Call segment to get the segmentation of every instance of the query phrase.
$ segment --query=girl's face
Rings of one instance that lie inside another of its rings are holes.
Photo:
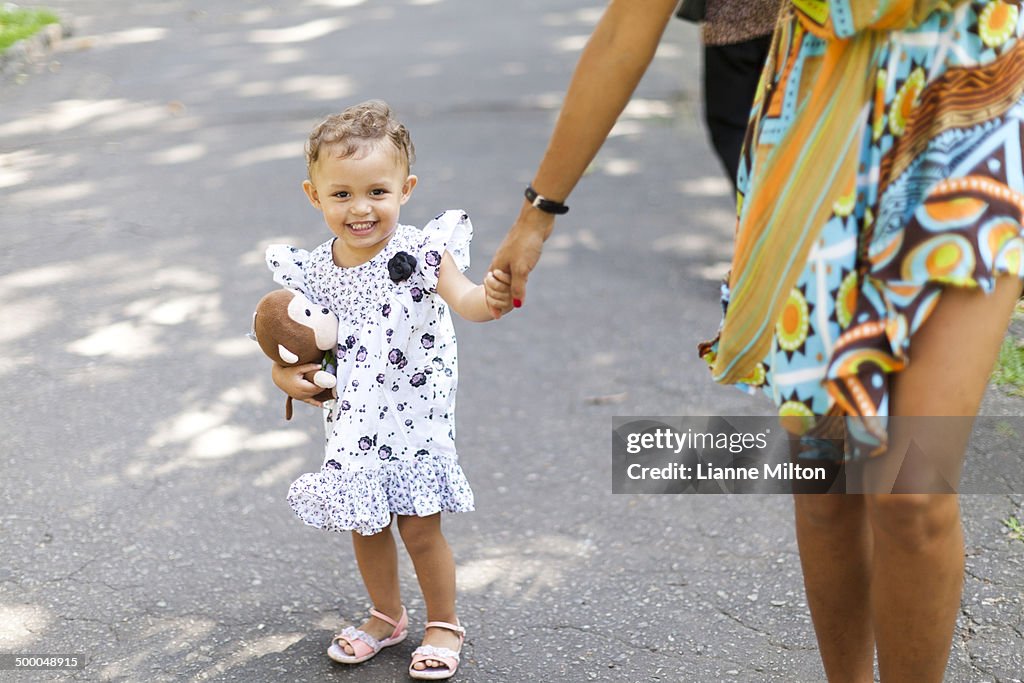
[[[383,140],[349,158],[338,158],[330,148],[324,149],[311,171],[312,178],[303,182],[303,188],[312,204],[321,211],[328,227],[336,237],[333,250],[335,263],[340,266],[358,265],[371,259],[386,245],[397,227],[401,205],[408,200],[417,181],[416,175],[409,175],[399,153]]]

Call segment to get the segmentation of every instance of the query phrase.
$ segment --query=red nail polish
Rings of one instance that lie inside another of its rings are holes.
[[[518,299],[514,299],[513,302],[513,306],[516,308],[521,308],[522,306],[522,301]]]

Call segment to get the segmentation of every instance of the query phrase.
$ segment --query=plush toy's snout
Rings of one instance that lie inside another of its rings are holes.
[[[288,305],[287,310],[288,315],[291,320],[313,331],[315,345],[319,350],[324,351],[333,349],[337,343],[338,329],[338,319],[330,310],[324,307],[318,307],[301,294],[296,294]]]
[[[293,366],[311,363],[320,363],[322,369],[305,374],[306,379],[326,390],[313,398],[321,401],[335,398],[332,390],[336,384],[333,352],[337,344],[338,328],[338,319],[329,309],[315,304],[302,294],[294,290],[281,289],[268,294],[261,299],[257,307],[253,323],[256,339],[266,356],[282,366]],[[290,419],[292,412],[292,400],[290,396],[286,402],[286,419]]]

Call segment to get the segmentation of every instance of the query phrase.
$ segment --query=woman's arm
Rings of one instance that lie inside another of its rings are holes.
[[[511,307],[510,295],[508,285],[497,279],[493,273],[487,273],[488,287],[486,291],[484,285],[477,285],[464,275],[455,264],[451,254],[445,251],[441,263],[437,286],[437,292],[450,308],[465,319],[474,322],[485,322],[500,317],[499,311],[507,312]]]
[[[552,135],[534,178],[533,186],[540,195],[563,203],[596,155],[652,60],[663,32],[679,0],[611,0],[587,44],[576,67]],[[540,257],[543,244],[553,229],[554,217],[535,208],[524,200],[520,213],[492,260],[490,271],[499,270],[511,275],[511,295],[517,306],[524,300],[527,279]]]

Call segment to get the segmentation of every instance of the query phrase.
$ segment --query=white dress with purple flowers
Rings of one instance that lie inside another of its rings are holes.
[[[400,224],[385,248],[370,261],[347,269],[334,265],[331,240],[310,252],[278,244],[267,249],[267,261],[278,284],[303,292],[311,301],[329,308],[340,318],[336,401],[325,403],[326,453],[320,472],[301,475],[289,488],[288,502],[304,522],[322,529],[375,534],[389,525],[392,515],[428,516],[441,511],[456,512],[473,510],[473,494],[456,457],[454,413],[457,381],[456,339],[448,307],[436,292],[441,256],[447,250],[460,270],[468,268],[472,225],[463,211],[450,209],[421,229]],[[389,276],[388,265],[400,251],[416,258],[416,264],[408,278],[395,282]]]

